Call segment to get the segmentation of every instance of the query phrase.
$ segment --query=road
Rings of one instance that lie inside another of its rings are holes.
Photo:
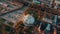
[[[6,14],[12,13],[13,12],[20,11],[20,14],[22,10],[23,11],[29,7],[21,7],[23,8],[12,9],[12,10],[5,13],[0,14],[0,16],[2,16]]]

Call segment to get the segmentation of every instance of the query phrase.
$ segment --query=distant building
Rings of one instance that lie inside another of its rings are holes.
[[[59,8],[60,8],[60,0],[56,0],[55,3],[56,3],[56,7]]]

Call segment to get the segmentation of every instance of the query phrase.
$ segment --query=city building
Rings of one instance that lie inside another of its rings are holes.
[[[60,5],[60,0],[0,0],[0,34],[60,34],[60,7],[59,9]]]

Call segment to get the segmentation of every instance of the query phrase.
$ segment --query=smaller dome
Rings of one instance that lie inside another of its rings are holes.
[[[24,24],[25,26],[29,26],[33,25],[33,24],[35,20],[33,16],[28,14],[24,16]]]

